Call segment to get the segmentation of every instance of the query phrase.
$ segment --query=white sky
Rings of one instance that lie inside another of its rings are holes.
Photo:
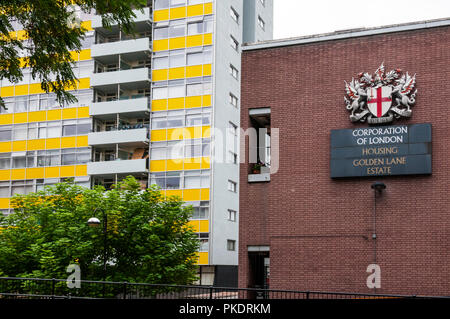
[[[370,1],[352,0],[274,0],[274,39],[302,36],[336,31],[339,30],[366,27],[370,27],[450,17],[450,0],[374,0]]]

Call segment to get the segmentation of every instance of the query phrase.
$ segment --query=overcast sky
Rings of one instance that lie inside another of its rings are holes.
[[[323,33],[346,29],[379,26],[409,22],[450,17],[450,0],[374,0],[370,1],[352,0],[274,0],[274,39],[293,37]]]

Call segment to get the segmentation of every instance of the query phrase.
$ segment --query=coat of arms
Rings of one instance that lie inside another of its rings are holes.
[[[347,110],[351,112],[350,119],[353,123],[358,121],[363,122],[367,121],[370,124],[389,123],[395,119],[411,117],[412,112],[410,107],[414,106],[417,90],[415,89],[416,75],[410,76],[407,71],[405,75],[399,68],[386,73],[383,63],[372,75],[365,73],[360,73],[357,79],[352,78],[350,83],[345,82],[346,97],[344,97]]]

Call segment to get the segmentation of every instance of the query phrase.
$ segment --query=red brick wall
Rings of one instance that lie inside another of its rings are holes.
[[[248,283],[248,245],[270,245],[271,289],[325,290],[374,293],[366,285],[366,267],[374,261],[374,241],[371,237],[374,194],[370,186],[376,180],[383,181],[388,187],[377,201],[377,262],[381,267],[381,287],[376,293],[450,295],[450,120],[450,27],[440,28],[421,30],[252,51],[244,51],[242,68],[241,126],[245,130],[249,125],[248,108],[271,107],[271,128],[280,128],[280,168],[268,183],[247,183],[248,164],[241,164],[240,203],[239,286],[246,287]],[[344,102],[344,80],[349,81],[360,72],[373,73],[383,61],[387,71],[399,68],[412,74],[417,73],[418,95],[412,118],[397,123],[432,123],[433,145],[433,176],[384,177],[331,180],[329,170],[329,135],[331,129],[366,127],[367,124],[351,124]]]

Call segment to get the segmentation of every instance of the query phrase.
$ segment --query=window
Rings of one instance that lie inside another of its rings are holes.
[[[236,247],[235,248],[236,244],[236,241],[234,240],[227,240],[227,250],[230,251],[235,251]]]
[[[239,73],[239,72],[231,63],[230,66],[230,74],[236,79],[238,79]]]
[[[228,190],[235,193],[237,192],[237,183],[233,181],[229,180],[228,181]]]
[[[238,51],[239,47],[239,44],[237,40],[232,36],[230,36],[230,44],[234,50]]]
[[[237,213],[235,210],[228,209],[228,220],[231,221],[235,222],[236,221]]]
[[[239,15],[236,10],[232,7],[230,9],[230,14],[232,18],[235,22],[239,23]]]
[[[258,17],[258,23],[260,27],[264,30],[265,30],[265,23],[263,19],[259,16]]]
[[[231,93],[230,94],[230,104],[234,106],[234,107],[238,107],[238,100],[236,96]]]

